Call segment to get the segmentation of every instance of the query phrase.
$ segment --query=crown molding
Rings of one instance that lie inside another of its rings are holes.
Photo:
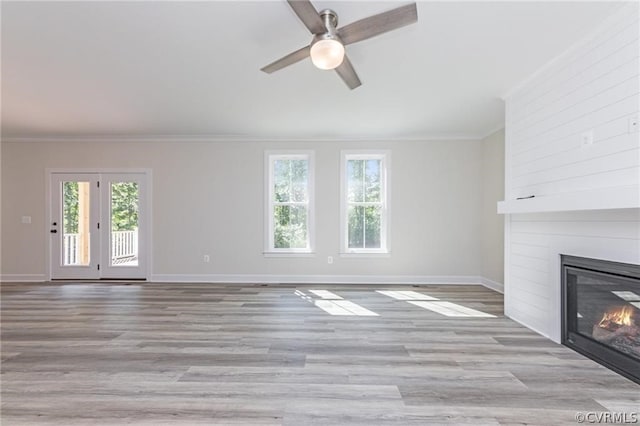
[[[502,130],[505,130],[505,124],[503,123],[501,124],[486,134],[481,138],[483,140]]]
[[[267,142],[271,143],[294,142],[349,142],[353,143],[390,142],[418,142],[441,141],[480,141],[484,136],[478,135],[459,134],[461,135],[430,135],[410,137],[356,137],[336,138],[284,137],[280,138],[272,137],[260,137],[225,135],[147,135],[125,136],[76,136],[10,136],[2,137],[1,141],[5,143],[125,143],[226,143],[232,142],[239,143],[254,143]]]

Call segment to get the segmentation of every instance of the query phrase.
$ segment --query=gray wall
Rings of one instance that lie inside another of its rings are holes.
[[[499,142],[493,137],[483,142],[478,141],[312,142],[55,142],[47,141],[2,143],[2,276],[4,280],[34,277],[44,279],[46,271],[45,248],[49,237],[45,215],[46,168],[151,168],[153,173],[153,252],[152,273],[159,279],[189,276],[203,279],[234,275],[303,276],[369,276],[404,277],[461,276],[478,277],[486,270],[493,280],[499,279],[493,259],[500,257],[499,236],[491,235],[488,245],[483,243],[495,229],[487,224],[496,218],[483,210],[495,210],[494,197],[501,186],[497,181],[501,160],[491,159],[484,168],[482,160],[492,156]],[[263,254],[264,170],[263,160],[265,149],[315,149],[316,157],[316,256],[309,258],[265,258]],[[379,258],[339,258],[339,167],[340,149],[391,149],[391,256]],[[33,216],[32,224],[21,224],[22,215]],[[495,252],[487,260],[483,254],[488,246]],[[203,263],[202,254],[211,254],[211,263]],[[334,256],[334,264],[327,264],[327,256]],[[498,185],[489,191],[486,185]]]
[[[500,284],[504,284],[504,215],[497,214],[497,202],[504,200],[504,185],[505,133],[503,128],[482,140],[482,183],[483,191],[482,195],[481,246],[482,276],[487,279]]]

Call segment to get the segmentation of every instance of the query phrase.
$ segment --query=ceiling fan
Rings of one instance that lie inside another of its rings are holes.
[[[346,54],[344,46],[361,41],[392,30],[417,22],[417,9],[416,2],[359,20],[337,29],[338,17],[334,10],[326,9],[318,12],[309,0],[287,0],[290,6],[313,36],[310,44],[289,54],[262,68],[262,72],[271,73],[300,61],[310,56],[314,65],[320,69],[329,70],[334,69],[351,90],[362,84]]]

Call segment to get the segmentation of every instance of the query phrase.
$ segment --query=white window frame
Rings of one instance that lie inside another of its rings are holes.
[[[300,257],[312,256],[314,252],[315,232],[315,184],[314,180],[315,172],[315,153],[311,150],[270,150],[265,152],[265,243],[264,254],[266,257],[275,256],[302,256]],[[299,160],[303,159],[308,161],[308,175],[307,186],[308,199],[307,206],[308,210],[307,217],[307,233],[308,239],[306,248],[276,248],[274,237],[274,186],[274,163],[278,160]]]
[[[341,154],[340,177],[340,226],[341,256],[368,257],[388,256],[390,253],[390,189],[390,178],[391,152],[388,150],[342,150]],[[347,161],[350,160],[381,160],[381,195],[382,201],[381,233],[380,237],[381,243],[381,248],[349,248],[348,243],[348,209],[349,203],[347,199]]]

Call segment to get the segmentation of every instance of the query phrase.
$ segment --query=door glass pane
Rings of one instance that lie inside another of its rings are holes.
[[[66,181],[62,183],[63,211],[62,242],[62,265],[67,266],[85,266],[90,264],[90,228],[89,224],[90,204],[90,186],[89,182]]]
[[[139,190],[137,182],[112,182],[110,186],[111,214],[111,266],[138,266],[138,225],[139,203]]]

